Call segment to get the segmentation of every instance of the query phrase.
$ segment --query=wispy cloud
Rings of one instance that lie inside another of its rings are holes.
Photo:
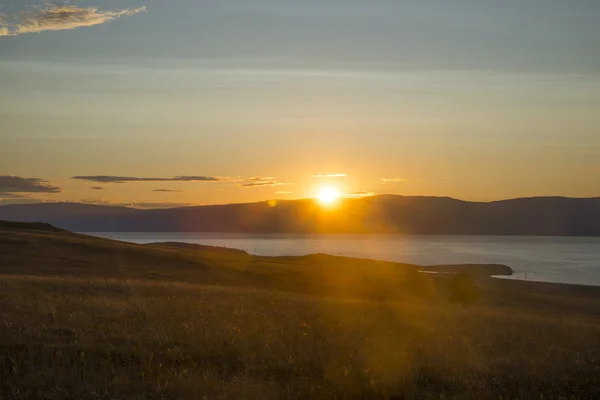
[[[121,10],[102,10],[96,7],[81,7],[65,4],[57,4],[47,3],[39,7],[33,7],[29,10],[20,14],[13,16],[11,23],[6,17],[0,18],[0,36],[15,36],[21,34],[48,31],[69,30],[81,27],[88,27],[103,24],[117,19],[124,16],[130,16],[146,10],[146,7],[119,9]]]
[[[588,173],[593,173],[600,174],[600,166],[596,167],[585,167],[583,168],[583,172]]]
[[[49,202],[49,201],[43,199],[26,197],[20,198],[5,198],[4,199],[2,195],[0,195],[0,205],[21,204],[33,204]]]
[[[181,190],[165,189],[155,189],[151,191],[155,192],[182,192]]]
[[[28,193],[23,194],[21,193],[0,193],[0,205],[19,204],[30,204],[46,202],[48,201],[37,197],[33,197]]]
[[[327,178],[342,177],[346,177],[347,175],[343,173],[330,173],[328,174],[316,174],[311,176],[314,178]]]
[[[353,192],[345,193],[345,196],[350,197],[362,197],[373,196],[377,193],[366,191],[355,191],[357,192]]]
[[[294,192],[290,191],[276,191],[275,194],[291,194]]]
[[[0,175],[0,193],[57,193],[62,192],[60,188],[52,185],[46,180],[39,178],[28,178],[6,175]]]
[[[80,199],[79,202],[84,204],[103,205],[119,205],[103,198],[91,198],[89,199]]]
[[[29,198],[29,195],[25,194],[11,193],[0,193],[0,198],[3,199],[18,199]]]
[[[105,189],[103,187],[95,186],[91,188],[94,190],[101,190]]]
[[[273,177],[258,177],[254,176],[256,177],[250,177],[245,180],[250,181],[268,181],[276,179]]]
[[[231,178],[222,177],[200,176],[178,176],[169,178],[151,177],[139,177],[113,176],[100,175],[96,176],[75,176],[71,178],[73,179],[99,183],[116,183],[139,182],[193,182],[206,181],[210,182],[219,181],[227,181]]]
[[[382,178],[377,181],[374,182],[376,183],[386,184],[390,184],[397,183],[406,182],[406,180],[407,179],[395,177],[397,178]]]
[[[271,186],[280,186],[291,185],[291,183],[278,182],[274,181],[256,181],[252,182],[249,182],[237,185],[243,187],[252,187]]]

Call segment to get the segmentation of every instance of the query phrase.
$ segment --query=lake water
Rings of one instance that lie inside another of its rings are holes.
[[[472,263],[494,263],[509,265],[515,272],[511,279],[591,285],[600,286],[600,238],[558,237],[478,236],[410,236],[388,235],[263,235],[196,233],[139,233],[90,233],[95,236],[136,243],[172,241],[231,247],[245,250],[251,254],[271,256],[323,253],[353,257],[367,258],[424,265]]]

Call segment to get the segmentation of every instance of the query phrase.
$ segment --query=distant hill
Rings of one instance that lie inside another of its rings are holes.
[[[312,199],[302,200],[204,206],[151,210],[72,203],[49,203],[0,206],[0,219],[16,221],[50,223],[60,228],[83,232],[215,232],[260,233],[392,233],[417,234],[520,235],[569,236],[600,236],[600,198],[578,198],[546,197],[526,198],[489,202],[471,202],[442,197],[418,197],[387,195],[341,200],[337,207],[325,208]]]

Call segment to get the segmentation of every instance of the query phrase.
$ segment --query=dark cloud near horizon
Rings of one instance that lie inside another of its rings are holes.
[[[91,188],[94,190],[101,190],[105,189],[103,187],[95,186]]]
[[[92,198],[90,199],[80,199],[79,202],[83,204],[98,205],[122,207],[127,207],[144,209],[167,208],[174,208],[179,207],[194,206],[194,204],[189,203],[167,202],[114,202],[104,198]]]
[[[82,180],[99,183],[118,183],[141,182],[209,182],[226,181],[230,178],[203,176],[178,176],[170,178],[144,177],[111,176],[105,175],[99,175],[95,176],[75,176],[70,179]]]
[[[61,188],[52,185],[46,180],[39,178],[27,178],[16,176],[4,175],[0,175],[0,194],[7,193],[61,193]]]
[[[154,189],[151,191],[156,192],[182,192],[182,190],[165,189]]]

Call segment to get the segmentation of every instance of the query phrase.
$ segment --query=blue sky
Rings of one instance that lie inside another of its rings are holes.
[[[64,200],[115,203],[198,204],[307,197],[326,184],[347,192],[441,195],[477,200],[540,195],[600,196],[600,28],[597,21],[599,1],[359,1],[349,0],[295,1],[101,0],[73,1],[64,6],[5,0],[0,9],[0,72],[0,175],[43,179],[60,192],[27,192],[27,186],[0,189],[0,201]],[[118,184],[94,181],[71,178],[96,175],[122,177],[206,176],[224,178],[213,181],[136,181]],[[269,177],[262,185],[244,186],[251,177]],[[154,192],[160,184],[178,192]],[[314,174],[335,174],[345,177],[313,178]]]

